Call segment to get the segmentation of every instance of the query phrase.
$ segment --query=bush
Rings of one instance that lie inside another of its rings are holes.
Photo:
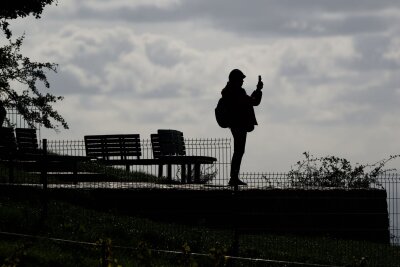
[[[357,164],[353,167],[350,162],[346,159],[333,156],[329,156],[317,158],[311,155],[307,152],[304,152],[305,159],[296,163],[296,168],[291,170],[288,175],[292,186],[301,187],[307,186],[318,187],[329,187],[352,188],[370,188],[372,185],[381,186],[377,180],[377,177],[382,174],[396,169],[383,169],[386,163],[400,156],[400,155],[395,155],[372,164]]]

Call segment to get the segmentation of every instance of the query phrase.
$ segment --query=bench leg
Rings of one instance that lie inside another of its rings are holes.
[[[194,183],[200,183],[200,164],[198,163],[197,162],[194,166]]]
[[[161,178],[162,178],[163,174],[163,166],[164,165],[160,164],[158,166],[158,177]]]
[[[169,164],[167,166],[167,178],[168,182],[172,182],[172,166],[173,165]]]
[[[183,164],[181,166],[181,183],[184,184],[186,183],[186,166],[187,165]]]
[[[192,171],[191,164],[187,164],[187,183],[192,183]]]

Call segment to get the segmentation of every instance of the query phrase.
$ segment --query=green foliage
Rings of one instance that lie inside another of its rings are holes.
[[[218,171],[214,168],[214,164],[211,165],[200,170],[200,174],[199,181],[196,183],[200,184],[204,184],[211,183],[213,180],[217,175]],[[190,179],[191,183],[195,183],[195,168],[193,167],[191,167],[191,177],[185,177],[188,182]],[[181,174],[181,169],[179,166],[176,174],[176,178],[177,176],[178,180]],[[179,179],[177,183],[180,183]]]
[[[207,168],[203,171],[201,172],[200,177],[200,184],[204,184],[211,183],[212,181],[216,176],[218,172],[215,168],[215,170],[212,170],[212,166],[213,168],[212,164],[211,166]],[[192,179],[193,182],[194,178],[194,176]],[[194,172],[193,173],[194,175]]]
[[[26,256],[25,247],[24,245],[20,245],[22,246],[18,246],[10,256],[4,260],[4,263],[0,266],[3,267],[16,267],[20,265],[21,259],[22,258],[25,256]]]
[[[152,263],[152,252],[149,246],[146,242],[141,241],[138,243],[137,250],[137,258],[139,262],[140,266],[146,267],[150,267],[153,266]]]
[[[15,108],[24,118],[31,128],[37,123],[43,124],[47,128],[57,129],[59,123],[63,128],[68,129],[68,125],[64,119],[53,109],[52,105],[58,101],[64,99],[60,96],[55,96],[49,93],[41,93],[38,87],[40,81],[46,88],[50,87],[46,74],[47,71],[57,72],[57,65],[53,63],[43,63],[30,61],[30,58],[23,56],[20,51],[25,36],[19,36],[14,42],[11,38],[12,34],[7,20],[19,17],[24,17],[32,14],[38,19],[45,6],[54,2],[54,0],[17,0],[15,1],[8,1],[7,5],[3,5],[0,12],[0,27],[9,42],[0,48],[0,105],[9,108]],[[20,85],[22,89],[14,89],[16,84]],[[51,121],[55,120],[56,124]]]
[[[218,267],[222,267],[227,265],[227,259],[226,254],[227,256],[227,250],[219,243],[217,243],[216,246],[210,249],[209,253],[213,263],[214,263],[213,266]]]
[[[288,175],[292,185],[300,187],[329,187],[352,188],[369,188],[373,185],[379,185],[377,179],[379,175],[392,170],[383,169],[388,162],[400,156],[400,155],[395,155],[372,164],[356,164],[356,166],[352,166],[350,162],[346,159],[333,156],[329,156],[317,158],[311,155],[307,152],[304,152],[305,159],[296,163],[296,168],[291,170]]]
[[[57,0],[15,0],[11,1],[7,1],[7,4],[3,4],[0,10],[0,25],[1,29],[9,40],[10,36],[11,38],[12,33],[9,29],[9,24],[6,20],[15,19],[19,17],[25,17],[31,15],[35,16],[35,18],[39,19],[41,14],[43,10],[46,5],[50,5]]]
[[[364,257],[358,258],[354,256],[353,255],[353,259],[351,263],[352,264],[346,265],[349,267],[364,267],[371,266],[368,263],[368,257]]]
[[[198,265],[196,261],[193,258],[191,253],[191,249],[187,242],[186,241],[182,247],[182,256],[179,261],[179,265],[185,267],[197,267]]]
[[[0,19],[15,19],[18,17],[25,17],[31,15],[35,16],[36,18],[40,18],[41,12],[42,14],[43,8],[47,5],[51,5],[55,1],[57,4],[57,0],[15,0],[11,1],[7,1],[7,5],[2,5],[2,8],[0,10]]]
[[[101,257],[99,260],[99,266],[116,267],[122,267],[122,265],[119,265],[117,259],[113,257],[112,247],[112,243],[111,239],[101,239],[96,242],[97,243],[101,251]]]

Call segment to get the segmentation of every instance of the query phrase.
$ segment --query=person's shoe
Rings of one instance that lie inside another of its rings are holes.
[[[228,183],[229,186],[242,185],[246,185],[248,184],[244,182],[239,179],[230,179]]]
[[[244,186],[248,184],[244,182],[239,179],[238,179],[237,183],[239,184],[237,185],[243,185]]]

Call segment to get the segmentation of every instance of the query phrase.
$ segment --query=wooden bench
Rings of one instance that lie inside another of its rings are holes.
[[[42,149],[39,149],[36,129],[28,128],[15,128],[17,147],[17,156],[19,160],[23,162],[23,169],[30,172],[41,172],[43,178],[47,184],[47,174],[51,174],[59,179],[65,181],[72,180],[75,184],[79,179],[83,178],[83,173],[78,173],[78,163],[92,160],[92,158],[84,156],[60,155],[52,153],[48,153],[47,146],[47,139],[43,139]]]
[[[36,129],[20,128],[15,128],[15,137],[13,128],[5,128],[3,127],[0,132],[1,136],[0,147],[1,161],[3,162],[7,161],[9,168],[9,182],[13,182],[14,178],[13,168],[17,166],[26,172],[37,173],[41,174],[42,183],[47,187],[47,175],[50,173],[55,176],[62,177],[64,179],[72,174],[73,181],[76,182],[78,177],[78,162],[90,160],[88,157],[63,155],[51,154],[47,153],[47,140],[43,138],[43,149],[39,149],[38,145],[38,141],[36,133]]]
[[[142,154],[139,134],[114,134],[112,135],[88,135],[84,136],[86,155],[97,159],[102,164],[112,166],[125,166],[127,172],[130,170],[130,166],[137,165],[157,165],[159,161],[152,159],[141,159]]]
[[[167,177],[171,180],[171,165],[181,165],[181,183],[200,183],[201,168],[201,164],[213,164],[217,159],[213,157],[205,156],[190,156],[186,155],[186,150],[184,138],[182,132],[175,130],[169,130],[159,129],[156,134],[151,134],[151,140],[153,153],[153,157],[159,160],[159,176],[162,175],[164,165],[167,165]],[[194,165],[194,181],[191,180],[192,176],[192,165]]]

